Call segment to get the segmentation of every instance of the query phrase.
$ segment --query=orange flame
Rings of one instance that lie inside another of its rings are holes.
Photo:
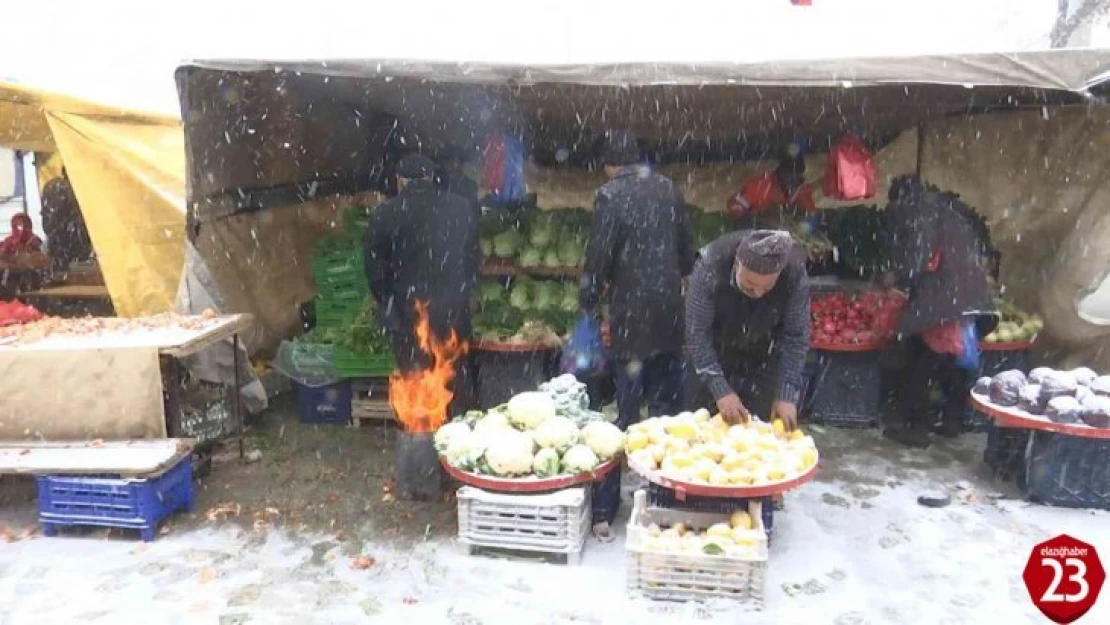
[[[393,372],[389,381],[389,400],[394,413],[407,433],[432,433],[446,421],[449,404],[454,396],[449,386],[455,375],[455,361],[469,352],[467,341],[460,341],[453,330],[445,342],[432,334],[428,318],[426,302],[417,300],[414,306],[417,317],[415,331],[420,349],[430,357],[431,363],[428,368],[404,373]]]

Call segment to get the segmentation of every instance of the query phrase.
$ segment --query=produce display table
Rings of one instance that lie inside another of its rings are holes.
[[[66,440],[164,438],[168,436],[204,439],[243,430],[238,389],[242,387],[239,362],[239,334],[252,323],[249,314],[207,318],[165,315],[151,318],[123,319],[114,318],[69,320],[49,319],[23,326],[4,328],[0,335],[0,395],[6,398],[0,409],[0,439]],[[235,348],[235,381],[221,410],[214,411],[218,423],[204,422],[205,414],[192,413],[181,403],[169,406],[175,389],[166,385],[163,362],[188,357],[230,338]]]
[[[541,383],[551,378],[555,359],[560,348],[556,346],[544,345],[524,345],[476,341],[472,346],[478,373],[478,397],[480,406],[490,407],[502,404],[518,393],[534,390]]]
[[[1055,423],[1042,416],[1032,415],[1016,408],[1010,408],[993,405],[988,398],[973,392],[971,396],[971,401],[976,408],[990,417],[999,428],[1011,428],[1049,432],[1084,438],[1101,439],[1110,440],[1110,429],[1096,428],[1086,424],[1069,424]]]
[[[993,420],[996,428],[990,432],[1014,449],[996,449],[993,453],[1004,456],[1008,453],[1013,466],[1000,467],[1016,473],[1019,485],[1028,500],[1056,506],[1110,510],[1110,466],[1105,462],[1110,452],[1110,429],[1097,428],[1084,424],[1064,424],[1051,422],[1047,418],[1029,414],[1016,408],[996,406],[987,397],[972,392],[971,401],[974,406]],[[990,462],[990,445],[984,459]]]
[[[453,466],[441,457],[440,462],[446,472],[461,483],[489,491],[505,493],[536,493],[549,492],[594,482],[604,478],[620,464],[620,457],[611,459],[599,465],[592,471],[573,475],[557,476],[550,478],[502,478],[494,476],[481,475],[461,470]]]

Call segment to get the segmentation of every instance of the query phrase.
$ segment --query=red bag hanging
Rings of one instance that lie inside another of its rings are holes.
[[[871,153],[858,137],[846,135],[835,144],[830,151],[823,183],[824,196],[840,200],[858,200],[873,197],[876,192],[876,172]]]
[[[497,192],[503,187],[504,183],[505,146],[501,134],[491,136],[487,142],[484,152],[484,163],[482,181],[482,187],[491,192]]]

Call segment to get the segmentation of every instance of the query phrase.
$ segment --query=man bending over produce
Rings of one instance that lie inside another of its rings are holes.
[[[417,323],[414,303],[420,300],[427,302],[430,330],[443,341],[453,332],[462,340],[469,340],[471,335],[470,300],[477,283],[480,258],[478,216],[463,198],[436,188],[433,176],[436,166],[432,160],[419,154],[410,154],[401,160],[396,170],[399,193],[375,209],[371,216],[364,257],[365,270],[380,322],[388,333],[399,368],[403,373],[423,368],[430,364],[419,346],[414,330]],[[460,414],[471,407],[473,400],[473,379],[465,358],[459,358],[453,391],[455,395],[450,414]]]
[[[678,413],[682,406],[683,367],[681,356],[682,332],[682,282],[692,269],[694,257],[691,221],[681,193],[671,180],[652,171],[643,161],[633,134],[627,131],[612,131],[608,137],[603,159],[609,179],[596,193],[591,233],[587,245],[580,300],[581,308],[597,317],[604,289],[608,289],[610,324],[610,359],[614,368],[619,416],[616,424],[623,430],[640,419],[642,402],[647,397],[651,416]],[[593,507],[595,536],[606,542],[613,539],[610,527],[619,506],[620,471],[613,471],[595,492]]]
[[[892,271],[884,280],[909,296],[898,324],[898,333],[904,337],[907,363],[898,397],[901,422],[887,425],[883,436],[906,446],[924,448],[930,444],[929,432],[935,421],[930,398],[930,388],[936,383],[946,391],[947,399],[938,434],[949,437],[958,436],[962,430],[967,398],[973,382],[974,359],[959,357],[965,345],[976,353],[978,340],[991,332],[999,321],[987,280],[989,255],[988,230],[977,222],[969,208],[961,207],[958,198],[926,184],[914,175],[897,177],[891,184],[886,223]]]
[[[769,420],[780,419],[786,429],[795,429],[802,384],[802,373],[810,339],[809,295],[804,252],[784,230],[742,230],[723,235],[705,247],[691,276],[686,301],[686,352],[703,386],[700,406],[715,401],[718,411],[730,423],[737,423],[753,415]]]

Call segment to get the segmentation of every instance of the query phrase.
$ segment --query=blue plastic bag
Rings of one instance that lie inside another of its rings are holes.
[[[980,366],[980,362],[981,354],[979,344],[979,339],[976,324],[974,318],[968,317],[963,320],[961,331],[962,347],[961,352],[956,358],[956,365],[961,368],[972,371],[977,371]]]
[[[599,325],[591,315],[583,315],[575,327],[563,349],[560,362],[560,372],[565,373],[570,373],[580,378],[604,371],[607,365],[604,345],[602,339]]]

